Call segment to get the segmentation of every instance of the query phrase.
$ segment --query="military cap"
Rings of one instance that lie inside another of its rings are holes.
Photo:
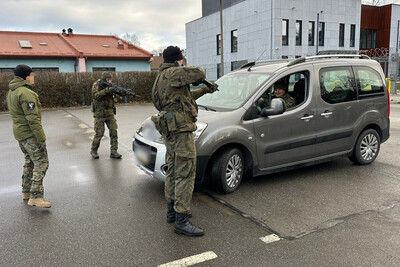
[[[103,80],[110,79],[114,78],[112,76],[112,73],[107,71],[104,71],[101,76],[102,81]]]
[[[183,56],[180,48],[176,46],[168,46],[165,50],[164,48],[163,55],[164,63],[173,63],[176,61],[183,59]]]
[[[26,79],[26,77],[30,76],[31,72],[32,74],[32,70],[29,66],[22,64],[19,65],[18,64],[14,70],[14,75],[20,77],[24,79]]]

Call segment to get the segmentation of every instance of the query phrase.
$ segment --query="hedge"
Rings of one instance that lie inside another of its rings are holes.
[[[35,85],[33,90],[38,93],[42,107],[47,108],[69,107],[90,105],[91,101],[91,88],[93,83],[101,77],[101,72],[79,73],[61,73],[50,72],[35,74]],[[130,97],[120,98],[119,102],[130,102],[132,101],[147,102],[151,101],[151,91],[157,72],[137,72],[116,72],[112,82],[126,88],[133,90],[137,94],[141,97]],[[14,76],[12,73],[4,73],[0,75],[0,111],[7,111],[6,97],[8,90],[8,85]]]

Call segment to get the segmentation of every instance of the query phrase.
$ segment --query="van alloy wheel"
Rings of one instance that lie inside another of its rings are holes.
[[[353,154],[348,158],[353,162],[360,165],[366,165],[371,163],[375,160],[379,153],[380,147],[380,143],[381,143],[379,134],[373,129],[368,129],[361,133],[357,140],[353,150]]]
[[[231,148],[221,152],[221,153],[216,156],[216,161],[212,167],[212,176],[214,183],[219,191],[226,193],[230,193],[236,190],[239,186],[242,180],[244,173],[244,158],[242,153],[239,149],[235,148]]]

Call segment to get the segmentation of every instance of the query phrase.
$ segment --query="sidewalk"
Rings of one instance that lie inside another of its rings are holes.
[[[400,94],[399,90],[397,90],[397,94],[393,95],[394,94],[390,94],[390,98],[391,104],[400,104]]]

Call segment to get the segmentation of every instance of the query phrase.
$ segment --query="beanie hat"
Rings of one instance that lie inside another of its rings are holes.
[[[112,79],[112,75],[111,72],[105,71],[104,71],[101,76],[101,79],[105,81],[107,79]]]
[[[286,91],[286,87],[284,83],[282,82],[278,82],[274,84],[274,90],[278,89],[278,88],[283,90]]]
[[[175,46],[168,46],[163,52],[164,63],[173,63],[176,61],[183,59],[183,56],[181,51],[179,47]]]
[[[26,79],[26,77],[31,76],[29,75],[33,72],[32,70],[29,66],[21,64],[19,66],[18,64],[14,70],[14,75],[20,77],[24,79]]]

